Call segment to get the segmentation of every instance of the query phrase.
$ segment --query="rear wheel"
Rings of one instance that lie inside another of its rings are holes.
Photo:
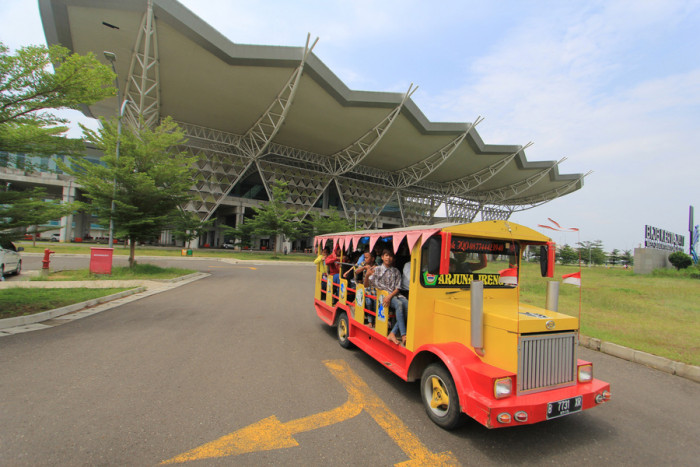
[[[460,426],[463,421],[459,400],[454,382],[448,370],[441,364],[437,363],[433,363],[424,370],[421,380],[421,397],[427,413],[430,419],[440,427],[447,430],[451,430]]]
[[[341,312],[338,318],[337,325],[337,332],[339,343],[343,348],[349,348],[353,345],[349,340],[349,320],[347,315],[345,312]]]

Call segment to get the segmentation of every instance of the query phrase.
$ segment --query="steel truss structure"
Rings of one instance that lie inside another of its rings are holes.
[[[222,204],[234,204],[236,199],[232,193],[247,178],[257,174],[269,198],[275,181],[285,182],[289,191],[288,205],[299,212],[297,219],[302,221],[313,212],[325,210],[330,192],[338,198],[342,216],[355,221],[357,228],[367,229],[392,224],[404,226],[432,223],[440,206],[444,206],[448,220],[470,222],[478,219],[508,219],[513,212],[532,208],[564,195],[580,186],[587,173],[553,189],[546,191],[548,177],[560,177],[552,173],[564,159],[546,166],[526,167],[532,174],[509,183],[499,183],[499,175],[525,160],[523,151],[532,145],[507,146],[508,151],[494,152],[501,159],[477,164],[471,173],[441,182],[430,180],[432,175],[466,145],[473,149],[466,154],[476,154],[473,129],[484,120],[479,116],[459,132],[451,129],[452,139],[402,168],[391,170],[378,169],[376,164],[368,164],[372,154],[391,133],[399,116],[415,115],[410,98],[418,88],[411,84],[398,103],[381,102],[389,111],[359,132],[360,136],[340,150],[325,154],[280,144],[276,139],[289,117],[308,63],[316,59],[311,54],[319,39],[311,43],[309,35],[299,57],[291,63],[291,74],[255,121],[239,134],[202,126],[181,117],[176,120],[187,136],[186,148],[201,156],[191,190],[194,198],[183,209],[196,213],[204,220],[215,217]],[[166,21],[169,16],[159,14],[171,7],[167,2],[155,1],[158,11],[154,15],[154,0],[148,0],[135,37],[124,93],[128,103],[125,113],[126,124],[156,126],[161,118],[161,78],[157,21]],[[43,4],[72,4],[72,0],[39,0]],[[188,21],[179,17],[181,26]],[[128,0],[129,5],[137,5],[136,1]],[[175,8],[171,13],[176,16],[180,14]]]

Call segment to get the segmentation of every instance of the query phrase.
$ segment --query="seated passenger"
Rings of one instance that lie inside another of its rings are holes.
[[[449,272],[454,273],[469,274],[481,269],[485,268],[487,265],[487,259],[486,254],[481,253],[479,256],[479,262],[471,263],[463,262],[466,255],[454,258],[450,258]]]
[[[328,268],[329,277],[330,275],[334,284],[339,284],[339,277],[340,267],[338,257],[339,250],[337,247],[334,252],[329,254],[325,259],[325,263]],[[334,293],[337,293],[336,288],[338,287],[334,287]]]
[[[396,315],[396,323],[389,334],[388,339],[393,343],[398,344],[397,331],[401,336],[401,342],[405,345],[406,337],[406,312],[408,303],[405,297],[399,295],[399,288],[401,280],[401,274],[397,268],[393,267],[394,257],[392,250],[385,249],[382,253],[382,265],[370,267],[364,279],[365,286],[371,285],[377,289],[386,291],[388,294],[384,299],[383,305],[385,310],[393,308]]]
[[[400,287],[400,294],[408,300],[409,294],[410,281],[411,269],[411,264],[410,259],[404,265],[402,273],[401,283],[399,289]]]
[[[319,254],[315,260],[314,261],[314,262],[317,266],[317,268],[320,263],[322,273],[325,277],[326,273],[327,275],[328,269],[326,265],[325,262],[326,257],[330,254],[330,249],[326,247],[319,253]]]

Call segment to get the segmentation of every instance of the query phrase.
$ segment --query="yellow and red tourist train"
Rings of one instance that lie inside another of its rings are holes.
[[[523,303],[520,299],[520,271],[524,252],[534,250],[539,257],[543,277],[553,277],[555,249],[551,239],[531,229],[511,222],[498,220],[463,224],[446,224],[320,235],[314,239],[320,254],[325,248],[327,256],[319,254],[315,279],[315,311],[327,325],[337,327],[338,340],[343,347],[357,346],[405,381],[420,381],[421,396],[429,418],[445,430],[460,426],[464,413],[490,429],[536,423],[589,409],[610,399],[610,384],[593,378],[593,365],[576,357],[580,317],[558,312],[558,281],[548,281],[545,308]],[[379,288],[373,276],[369,256],[356,258],[365,251],[376,252],[381,263],[384,254],[403,276],[399,293]],[[386,305],[386,294],[407,296],[404,333],[400,337],[391,331],[395,321],[405,316]]]

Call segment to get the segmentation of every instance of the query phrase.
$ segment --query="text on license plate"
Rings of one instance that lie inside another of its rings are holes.
[[[554,402],[548,403],[547,414],[547,419],[557,418],[562,416],[581,411],[582,409],[582,396],[579,396]]]

